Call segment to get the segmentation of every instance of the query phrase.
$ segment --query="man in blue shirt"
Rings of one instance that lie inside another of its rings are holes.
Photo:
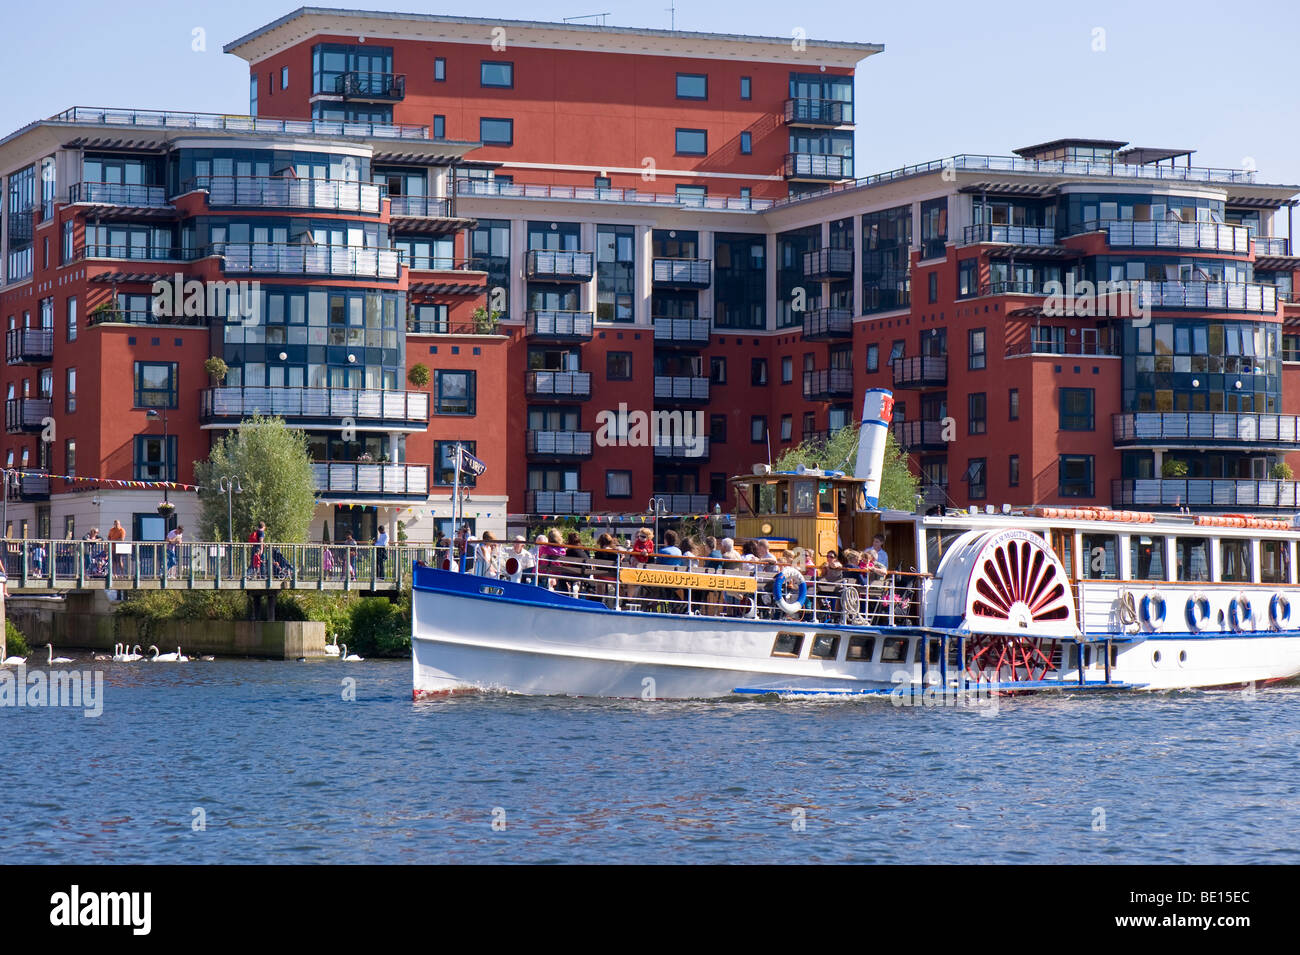
[[[686,562],[678,545],[679,538],[675,531],[669,529],[663,533],[663,545],[659,553],[662,557],[657,562],[666,566],[680,567],[684,566]]]

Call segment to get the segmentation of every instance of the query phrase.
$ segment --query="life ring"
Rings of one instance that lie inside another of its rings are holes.
[[[807,584],[801,571],[793,567],[786,567],[774,577],[772,585],[772,593],[775,604],[789,617],[796,617],[802,612],[807,593]],[[796,600],[792,600],[785,594],[786,584],[790,579],[798,583],[798,595]]]
[[[521,565],[518,558],[514,556],[509,556],[504,563],[504,575],[513,581],[518,582],[521,578]]]
[[[1167,613],[1167,608],[1165,599],[1161,593],[1154,591],[1143,595],[1139,603],[1139,613],[1142,624],[1148,631],[1155,631],[1163,629]]]
[[[452,570],[452,563],[450,558],[443,558],[441,562],[440,566],[442,570]]]
[[[839,593],[842,623],[847,624],[857,623],[860,619],[861,599],[857,588],[848,580],[842,582]]]
[[[1125,626],[1134,625],[1137,621],[1137,609],[1135,600],[1131,591],[1121,591],[1117,597],[1118,613],[1121,624]]]
[[[1203,594],[1193,594],[1188,600],[1186,607],[1186,618],[1189,629],[1193,632],[1202,632],[1211,618],[1211,607],[1209,599]]]
[[[1240,594],[1230,600],[1228,610],[1229,624],[1234,632],[1243,632],[1246,628],[1246,624],[1250,622],[1250,629],[1254,630],[1251,602],[1245,594]]]
[[[1288,598],[1280,593],[1275,593],[1270,600],[1269,609],[1270,621],[1274,629],[1279,630],[1289,629],[1291,625],[1291,606]]]

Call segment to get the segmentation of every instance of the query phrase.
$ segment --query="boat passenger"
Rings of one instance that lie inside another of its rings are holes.
[[[561,572],[561,569],[557,563],[555,558],[563,555],[563,548],[552,543],[550,537],[546,534],[539,534],[536,539],[537,549],[537,563],[538,573],[542,575],[553,575]]]
[[[565,549],[563,554],[565,571],[568,576],[575,578],[586,578],[590,572],[588,564],[590,556],[583,544],[580,534],[571,531],[567,536]]]
[[[681,568],[685,566],[686,562],[683,558],[682,551],[678,544],[678,534],[670,528],[663,533],[663,545],[658,552],[660,556],[657,562],[666,566]]]
[[[501,565],[501,556],[495,536],[489,531],[484,531],[480,542],[477,546],[474,561],[474,573],[481,576],[500,577]]]
[[[639,529],[631,549],[638,562],[642,564],[647,563],[654,553],[653,531],[644,527]]]

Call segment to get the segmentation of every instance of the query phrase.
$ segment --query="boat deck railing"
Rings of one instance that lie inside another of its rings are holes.
[[[533,585],[599,603],[612,610],[800,621],[811,624],[845,624],[894,627],[920,627],[924,620],[923,603],[931,578],[928,574],[821,567],[805,568],[780,563],[776,557],[714,558],[692,555],[642,554],[631,551],[533,544],[518,551],[506,543],[470,541],[467,547],[440,553],[436,567]]]

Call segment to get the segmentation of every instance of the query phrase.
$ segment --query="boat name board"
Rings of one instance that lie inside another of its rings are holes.
[[[636,568],[622,568],[619,575],[620,583],[627,585],[669,587],[684,589],[718,591],[749,594],[756,592],[757,587],[755,578],[722,575]]]

